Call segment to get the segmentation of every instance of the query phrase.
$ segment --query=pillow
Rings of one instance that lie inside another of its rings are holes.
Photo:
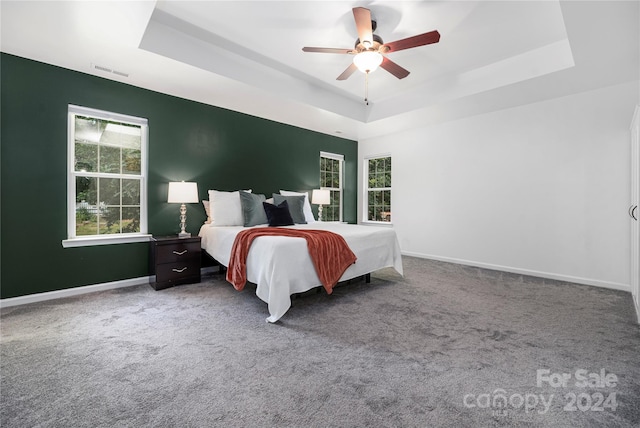
[[[207,220],[205,222],[206,224],[210,224],[211,223],[211,219],[210,208],[209,200],[202,200],[202,203],[204,207],[207,216]]]
[[[265,196],[261,194],[255,194],[244,192],[239,192],[244,221],[244,226],[247,227],[269,223],[265,211],[262,203],[265,202]]]
[[[213,190],[209,190],[209,202],[211,217],[212,218],[211,225],[214,226],[243,226],[244,220],[240,200],[239,191],[229,192]]]
[[[305,216],[303,211],[304,203],[304,196],[286,196],[278,194],[273,194],[274,204],[279,206],[283,201],[287,201],[288,206],[291,217],[296,224],[306,224]]]
[[[288,204],[285,199],[281,204],[277,205],[270,204],[266,202],[263,202],[263,206],[268,220],[268,225],[273,227],[278,226],[287,226],[294,225],[293,219],[291,217],[289,210]]]
[[[312,223],[316,221],[312,211],[309,199],[308,192],[296,192],[292,191],[280,190],[280,194],[286,196],[305,196],[303,212],[304,212],[305,219],[307,223]]]

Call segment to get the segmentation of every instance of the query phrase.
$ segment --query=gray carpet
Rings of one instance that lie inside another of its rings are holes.
[[[640,423],[640,332],[628,293],[406,257],[404,279],[388,268],[372,275],[371,285],[361,281],[339,286],[333,294],[309,292],[294,300],[292,309],[275,325],[265,323],[268,307],[254,295],[255,285],[238,293],[218,275],[206,276],[201,284],[180,286],[157,292],[145,285],[3,309],[1,316],[1,427],[170,427],[384,427],[469,426],[638,427]],[[603,369],[607,383],[596,382]],[[583,385],[582,374],[592,382]],[[570,378],[562,384],[562,373]]]

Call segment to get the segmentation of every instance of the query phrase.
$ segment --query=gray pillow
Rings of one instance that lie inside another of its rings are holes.
[[[305,195],[297,196],[286,196],[274,193],[273,196],[275,205],[280,205],[283,201],[287,201],[290,213],[294,223],[299,224],[307,224],[305,217],[303,209],[305,200]]]
[[[261,194],[256,194],[245,192],[240,192],[240,199],[244,220],[244,226],[247,227],[269,223],[262,203],[266,200],[265,196]]]

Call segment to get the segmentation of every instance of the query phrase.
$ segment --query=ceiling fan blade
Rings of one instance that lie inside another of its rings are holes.
[[[384,69],[399,79],[407,77],[410,73],[409,71],[400,66],[396,63],[390,60],[386,57],[383,57],[383,61],[379,66]]]
[[[303,47],[302,49],[304,52],[321,53],[345,54],[353,53],[353,49],[332,48],[312,47]]]
[[[349,67],[340,75],[338,76],[336,80],[345,80],[351,76],[357,69],[358,68],[354,65],[356,64],[351,63]]]
[[[388,53],[393,52],[411,48],[439,42],[440,38],[439,31],[433,31],[418,35],[407,38],[384,44],[385,47],[388,48]]]
[[[369,45],[364,47],[369,47],[373,46],[373,42],[371,17],[370,10],[362,7],[353,8],[353,13],[355,21],[359,39],[361,43],[365,44],[365,40]]]

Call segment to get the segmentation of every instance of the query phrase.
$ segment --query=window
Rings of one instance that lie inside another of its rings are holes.
[[[386,222],[391,222],[391,156],[384,157],[365,158],[365,179],[367,208],[367,212],[365,221]]]
[[[342,207],[343,171],[344,157],[345,156],[326,152],[320,152],[320,188],[330,190],[330,204],[327,206],[323,206],[323,221],[342,221],[343,218]]]
[[[145,240],[140,237],[147,237],[146,207],[147,120],[128,116],[69,105],[68,140],[68,239],[62,242],[64,246],[91,245],[119,242],[132,242]]]

